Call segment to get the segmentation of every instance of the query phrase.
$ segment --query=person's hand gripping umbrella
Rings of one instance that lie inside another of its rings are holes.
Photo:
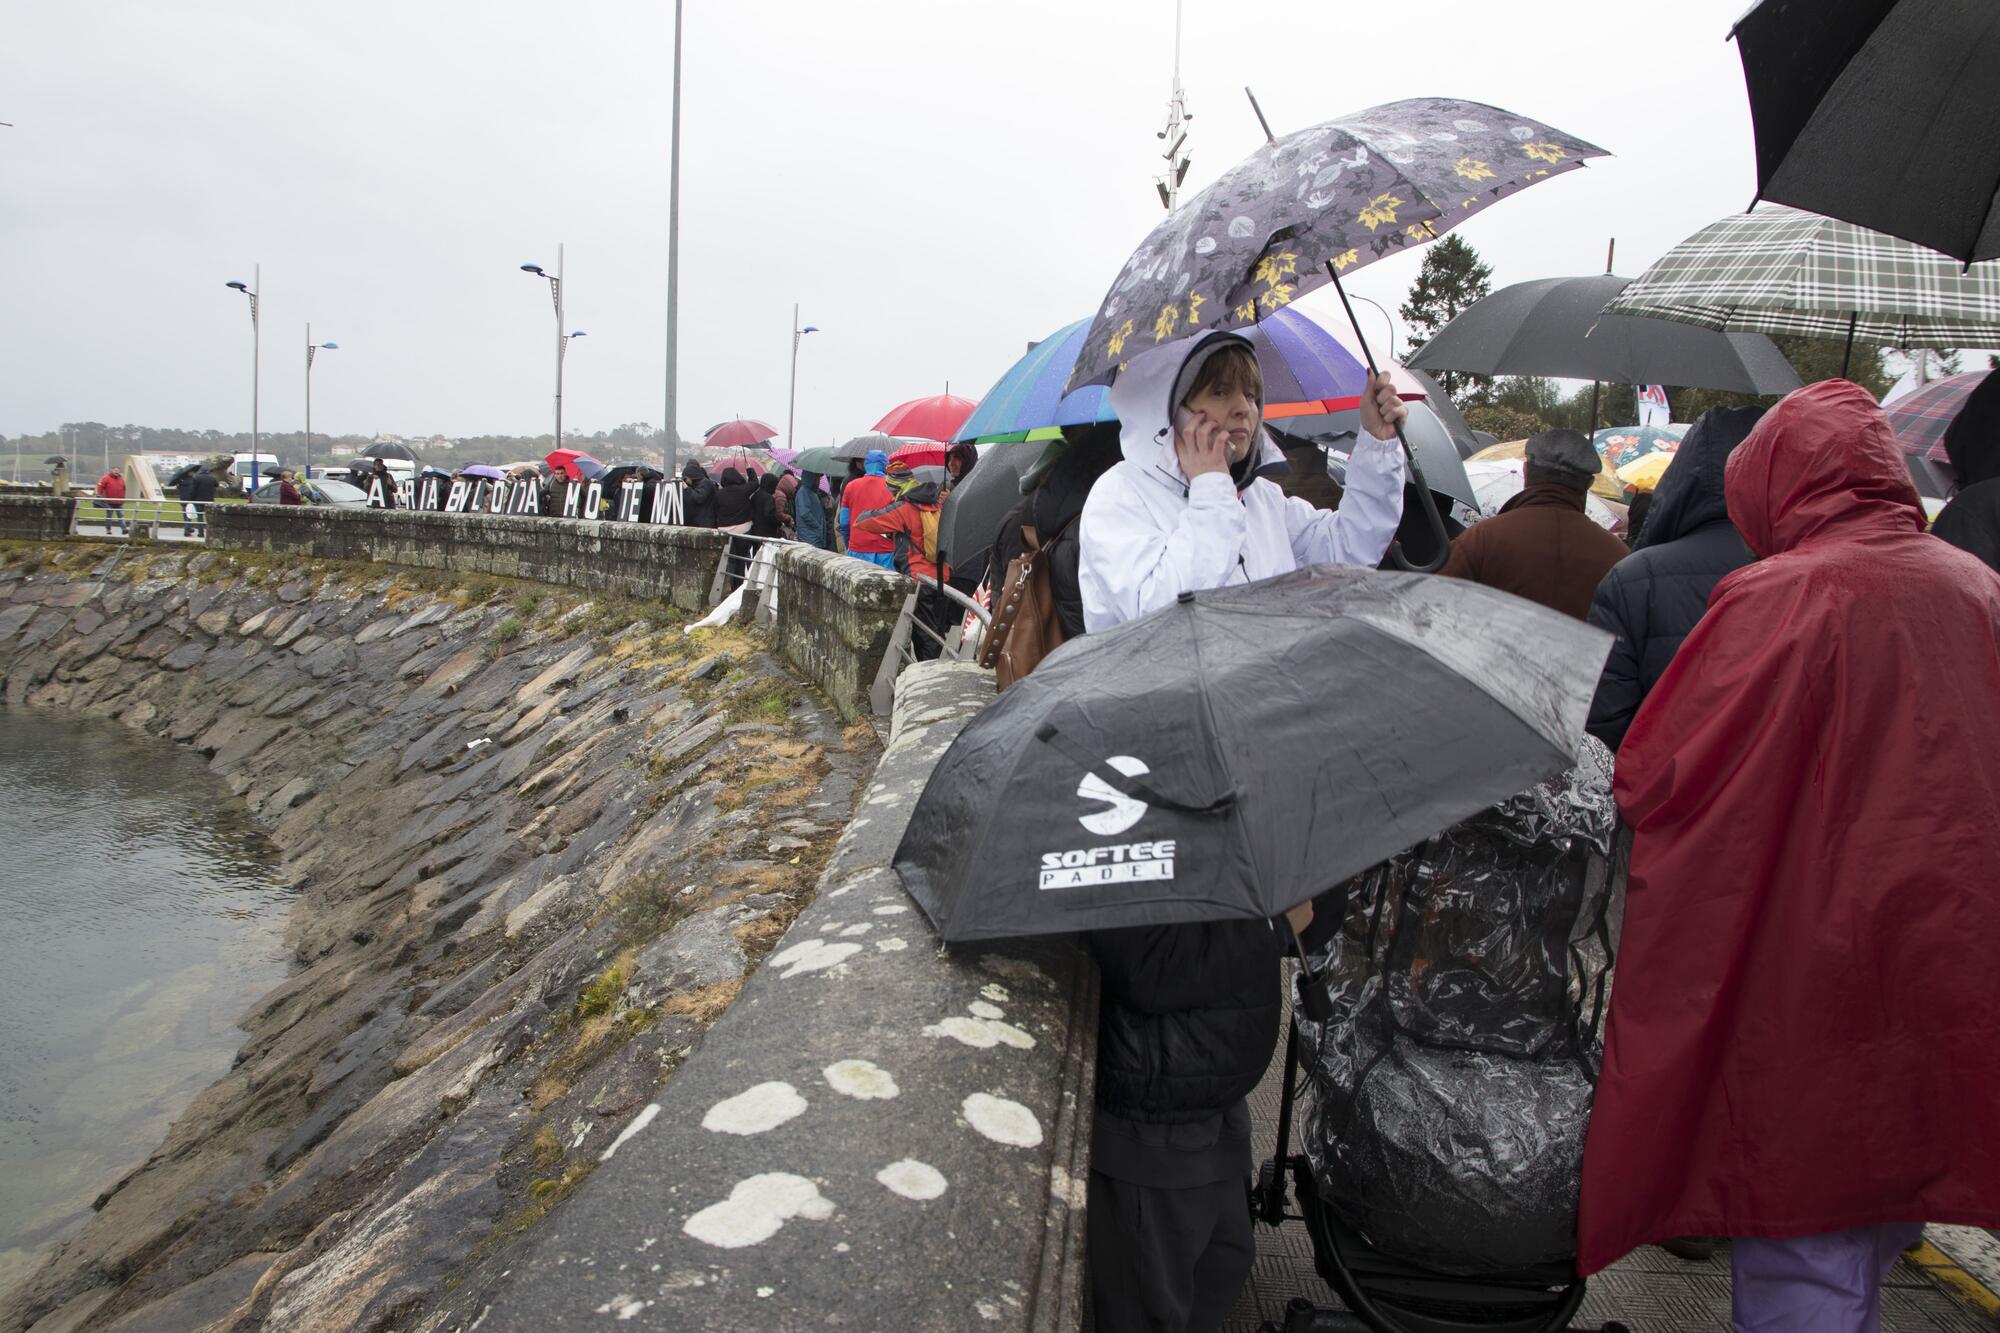
[[[1324,283],[1386,255],[1426,243],[1465,217],[1538,180],[1577,167],[1604,150],[1497,108],[1473,102],[1428,98],[1390,103],[1277,138],[1241,162],[1159,224],[1128,260],[1089,326],[1069,388],[1114,380],[1125,360],[1148,347],[1196,332],[1250,325]],[[1404,439],[1404,451],[1438,543],[1432,569],[1442,565],[1449,543],[1418,462]],[[1346,308],[1373,378],[1380,372],[1350,305]],[[1391,557],[1408,568],[1398,547]]]

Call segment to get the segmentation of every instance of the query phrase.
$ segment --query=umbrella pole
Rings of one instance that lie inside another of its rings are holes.
[[[1412,561],[1403,554],[1400,541],[1392,542],[1388,552],[1390,561],[1399,569],[1420,572],[1435,572],[1443,567],[1449,557],[1450,539],[1420,464],[1399,421],[1394,428],[1418,492],[1419,503],[1437,543],[1437,552],[1429,562],[1420,564]],[[1358,341],[1370,374],[1370,393],[1373,393],[1373,381],[1380,373],[1334,263],[1329,261],[1326,267]]]
[[[1855,338],[1856,324],[1858,317],[1858,312],[1850,312],[1850,318],[1843,355],[1842,372],[1842,379],[1848,378],[1849,374],[1851,354]]]
[[[1593,389],[1589,428],[1589,435],[1594,446],[1594,437],[1598,428],[1601,384],[1593,380]]]

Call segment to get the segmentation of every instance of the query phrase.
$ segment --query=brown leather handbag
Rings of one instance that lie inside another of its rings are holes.
[[[992,620],[982,646],[979,663],[995,670],[997,691],[1003,691],[1033,670],[1041,660],[1066,640],[1056,609],[1049,556],[1056,543],[1068,538],[1074,519],[1043,545],[1033,525],[1022,527],[1023,553],[1010,562],[993,599]]]

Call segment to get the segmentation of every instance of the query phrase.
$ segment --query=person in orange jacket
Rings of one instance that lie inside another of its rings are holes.
[[[917,483],[907,462],[890,461],[884,477],[896,499],[890,506],[854,518],[853,532],[891,541],[895,569],[919,581],[916,617],[932,633],[917,632],[911,641],[920,661],[937,657],[954,615],[951,601],[938,587],[948,574],[936,547],[941,502],[935,482]]]

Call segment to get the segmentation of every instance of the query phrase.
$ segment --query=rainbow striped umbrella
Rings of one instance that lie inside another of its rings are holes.
[[[1002,442],[1054,438],[1063,426],[1115,421],[1104,385],[1088,385],[1066,394],[1062,390],[1082,349],[1089,320],[1076,321],[1036,344],[996,383],[955,437],[959,441]],[[1365,364],[1326,328],[1300,310],[1285,307],[1241,332],[1255,347],[1265,378],[1266,420],[1353,410],[1367,381]],[[1393,367],[1401,395],[1412,401],[1426,396],[1419,382]]]

